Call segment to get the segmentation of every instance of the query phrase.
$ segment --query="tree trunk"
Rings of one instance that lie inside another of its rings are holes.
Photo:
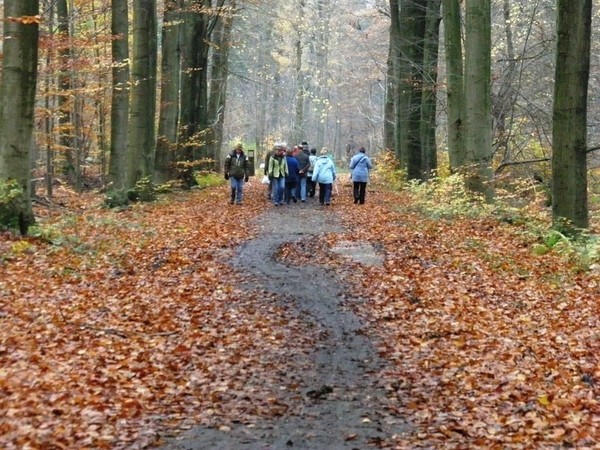
[[[466,49],[465,53],[466,77],[466,99],[468,170],[467,185],[469,189],[485,196],[487,202],[491,202],[493,198],[493,190],[490,184],[493,175],[491,165],[491,96],[490,92],[491,72],[491,17],[490,0],[466,0]]]
[[[317,98],[320,100],[315,104],[316,124],[315,147],[319,149],[332,143],[326,143],[326,129],[329,115],[330,93],[327,81],[330,71],[329,65],[330,21],[330,0],[319,0],[317,3],[317,16],[319,21],[317,34],[316,57],[317,65],[316,70],[318,71],[317,80]],[[334,144],[332,151],[339,151],[339,147]],[[336,140],[337,144],[341,141]]]
[[[177,178],[177,172],[174,165],[178,139],[181,75],[181,54],[180,50],[182,29],[180,21],[182,17],[183,0],[169,0],[165,5],[164,18],[162,32],[161,92],[159,112],[158,132],[155,159],[155,181],[160,184]]]
[[[464,115],[465,109],[463,59],[461,39],[461,17],[459,0],[443,0],[442,9],[443,13],[446,63],[447,126],[448,137],[447,141],[449,157],[450,169],[454,172],[466,164],[466,148],[464,130],[466,123]]]
[[[387,67],[386,86],[384,112],[383,148],[386,150],[395,152],[395,113],[394,88],[395,84],[394,79],[394,62],[395,58],[394,53],[394,45],[392,37],[392,33],[390,33],[390,39],[388,53]]]
[[[426,19],[426,24],[424,44],[423,67],[424,80],[423,83],[420,131],[421,139],[421,145],[423,153],[422,170],[424,178],[428,179],[431,174],[437,170],[436,122],[438,58],[439,37],[439,33],[441,18],[440,14],[441,0],[430,0],[427,6]]]
[[[37,79],[38,45],[39,26],[38,22],[23,19],[39,15],[39,0],[4,0],[4,36],[2,70],[2,80],[0,88],[0,186],[12,181],[19,191],[7,205],[0,205],[0,220],[3,225],[16,225],[22,234],[26,234],[29,227],[35,223],[31,202],[31,175],[30,156],[32,152],[34,120],[34,110]]]
[[[57,0],[56,4],[57,18],[58,25],[57,29],[60,42],[59,52],[60,65],[61,69],[58,76],[58,85],[59,85],[57,98],[58,104],[58,124],[60,132],[60,136],[59,141],[64,157],[61,162],[60,168],[60,172],[66,176],[70,183],[75,183],[75,160],[73,155],[74,145],[73,132],[71,119],[72,113],[73,103],[68,100],[72,91],[71,66],[70,62],[72,57],[70,40],[71,36],[69,12],[67,0]]]
[[[111,135],[109,169],[109,189],[123,189],[128,186],[127,169],[129,103],[129,59],[128,38],[129,34],[128,15],[128,0],[112,0],[111,4],[112,8],[111,31],[112,38],[111,46],[113,66],[112,70],[111,127]]]
[[[231,44],[231,32],[236,10],[236,0],[229,0],[230,7],[226,13],[219,16],[213,33],[214,39],[209,102],[208,107],[208,115],[212,123],[211,128],[211,135],[208,141],[209,154],[214,163],[214,170],[219,172],[221,165],[221,151],[223,140],[223,129],[227,92],[227,71],[229,51]]]
[[[586,160],[587,136],[587,96],[590,66],[590,45],[592,0],[558,0],[557,50],[554,94],[553,127],[552,189],[553,199],[552,203],[553,221],[555,227],[568,229],[574,227],[579,229],[588,227],[587,182],[587,164]]]
[[[402,118],[400,110],[400,101],[401,89],[400,76],[401,54],[400,49],[401,45],[400,22],[400,11],[399,0],[390,0],[390,15],[391,19],[390,32],[390,49],[389,51],[393,69],[391,70],[392,76],[388,83],[393,94],[391,94],[394,104],[394,111],[395,115],[393,121],[393,126],[395,141],[393,147],[396,156],[403,165],[403,150],[400,143],[401,138],[400,133]]]
[[[184,21],[184,34],[181,48],[182,61],[181,109],[180,116],[181,136],[178,159],[186,169],[181,171],[181,176],[185,185],[190,186],[194,184],[193,171],[199,169],[206,169],[210,167],[206,148],[206,130],[208,126],[208,116],[207,112],[208,94],[207,75],[210,32],[209,34],[209,16],[206,9],[210,7],[210,0],[187,0],[185,4]]]
[[[421,108],[423,81],[423,54],[426,18],[427,0],[401,0],[400,29],[401,37],[399,75],[400,93],[397,113],[399,117],[399,145],[403,165],[406,169],[408,179],[423,180],[424,176],[422,169],[421,124]]]
[[[296,98],[293,133],[293,140],[292,145],[295,145],[301,142],[303,135],[304,115],[304,110],[306,93],[304,77],[302,69],[302,59],[303,51],[301,37],[300,33],[296,31],[297,35],[295,45],[295,58]]]
[[[131,188],[142,178],[153,175],[154,163],[155,139],[156,83],[157,63],[157,37],[156,0],[134,0],[133,7],[133,31],[132,88],[129,131],[128,172],[127,188]]]

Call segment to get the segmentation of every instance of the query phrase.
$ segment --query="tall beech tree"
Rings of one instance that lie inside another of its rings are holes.
[[[207,136],[209,132],[210,119],[208,115],[208,102],[209,88],[208,84],[209,58],[211,35],[224,4],[226,0],[219,0],[213,5],[210,0],[185,0],[183,13],[183,38],[181,48],[182,68],[182,76],[180,114],[180,139],[178,155],[178,160],[186,168],[181,172],[184,184],[189,185],[194,184],[193,173],[194,168],[212,168],[213,162],[207,146]]]
[[[490,89],[491,77],[491,10],[490,0],[466,0],[465,9],[465,43],[465,78],[466,86],[465,93],[467,128],[467,162],[468,167],[467,186],[473,191],[483,194],[488,201],[492,200],[493,190],[489,183],[493,175],[491,164],[492,153],[491,136],[491,93]]]
[[[181,54],[180,50],[182,33],[182,9],[184,4],[183,0],[167,0],[165,4],[164,17],[162,31],[162,44],[161,77],[159,115],[155,160],[155,181],[162,183],[178,178],[174,166],[178,139],[178,134],[180,103]]]
[[[133,48],[131,72],[132,81],[127,165],[128,169],[126,187],[132,188],[141,178],[153,175],[154,165],[155,139],[155,119],[157,83],[157,39],[156,0],[133,0]]]
[[[423,80],[420,131],[422,155],[422,172],[425,180],[437,169],[436,117],[437,107],[438,53],[441,17],[441,0],[429,0],[427,4],[425,33],[423,47]]]
[[[37,80],[39,21],[39,0],[4,0],[4,35],[2,69],[2,78],[0,86],[0,190],[12,199],[0,207],[0,221],[5,225],[18,225],[20,232],[26,234],[29,227],[35,223],[31,202],[31,164],[30,157],[33,151],[34,110]]]
[[[236,0],[229,0],[228,7],[223,9],[216,19],[216,25],[213,33],[212,60],[210,84],[210,91],[208,105],[208,115],[212,122],[210,126],[207,142],[208,148],[208,155],[215,162],[214,167],[217,171],[220,169],[221,149],[223,142],[224,112],[226,107],[229,52],[231,45],[231,32],[236,10]]]
[[[122,189],[128,187],[127,168],[128,134],[129,112],[129,51],[128,40],[129,34],[128,11],[128,0],[112,0],[111,31],[112,76],[111,107],[110,155],[108,180],[111,184],[110,189]]]
[[[558,227],[569,227],[588,228],[587,169],[587,101],[590,66],[590,49],[592,0],[558,0],[558,9],[557,28],[558,34],[556,60],[553,116],[552,199],[553,224]],[[565,220],[570,223],[564,225]]]
[[[465,131],[466,119],[464,115],[465,110],[463,57],[461,33],[461,9],[459,0],[443,0],[442,7],[444,27],[444,40],[446,60],[446,79],[447,135],[447,140],[450,168],[455,171],[466,164],[466,156]]]

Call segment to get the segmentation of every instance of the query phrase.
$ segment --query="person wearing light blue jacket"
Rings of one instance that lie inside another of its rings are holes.
[[[336,178],[336,169],[333,160],[329,157],[327,148],[324,147],[320,152],[320,157],[316,160],[313,172],[312,179],[313,182],[318,183],[319,187],[319,203],[322,205],[330,205],[331,201],[332,189],[333,183]]]
[[[353,182],[353,188],[354,204],[365,204],[366,187],[369,180],[369,170],[373,168],[372,163],[366,155],[366,151],[364,147],[361,147],[358,153],[352,157],[349,167],[352,171],[351,178]]]

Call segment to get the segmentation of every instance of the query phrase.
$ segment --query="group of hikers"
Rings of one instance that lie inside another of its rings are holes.
[[[334,159],[325,146],[321,149],[318,157],[316,148],[309,149],[309,144],[305,141],[291,149],[284,143],[276,143],[273,149],[267,153],[264,163],[264,172],[263,183],[268,185],[267,198],[272,201],[275,206],[306,201],[315,196],[318,187],[318,196],[319,204],[325,206],[331,205],[333,186],[337,176]],[[230,181],[231,191],[230,204],[242,205],[244,182],[247,182],[250,174],[250,164],[241,144],[238,144],[232,152],[226,157],[224,165],[224,178]],[[366,187],[369,180],[369,171],[374,167],[363,146],[357,152],[350,160],[349,167],[352,172],[351,177],[353,184],[353,195],[355,204],[365,204]]]

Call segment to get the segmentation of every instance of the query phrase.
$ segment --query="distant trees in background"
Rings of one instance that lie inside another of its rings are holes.
[[[585,175],[588,163],[594,166],[593,152],[588,152],[587,141],[598,144],[598,67],[590,67],[589,46],[595,43],[588,0],[568,2],[549,0],[367,0],[306,0],[253,2],[232,0],[40,0],[40,19],[27,20],[38,2],[4,0],[4,14],[16,15],[4,23],[5,34],[26,23],[40,32],[37,75],[16,80],[24,93],[35,89],[33,116],[2,99],[7,121],[16,113],[24,121],[19,130],[26,134],[31,119],[32,138],[18,137],[22,166],[12,164],[10,135],[5,130],[0,143],[0,184],[17,178],[27,198],[34,188],[24,188],[23,179],[43,182],[50,197],[56,177],[80,190],[92,187],[126,190],[145,178],[160,184],[177,179],[185,186],[193,185],[195,172],[218,169],[223,154],[239,141],[260,156],[277,141],[287,141],[291,146],[307,140],[311,147],[328,147],[340,161],[362,145],[372,154],[389,149],[396,155],[408,178],[425,181],[441,167],[464,172],[469,186],[493,201],[493,174],[510,170],[514,176],[531,177],[533,173],[553,187],[554,214],[582,226],[587,223]],[[4,39],[3,93],[9,95],[11,43]],[[18,62],[31,74],[28,50]],[[583,108],[588,114],[575,119],[565,112]],[[561,20],[573,20],[582,26],[561,28]],[[560,206],[578,204],[577,210]],[[565,101],[576,97],[576,106]]]

